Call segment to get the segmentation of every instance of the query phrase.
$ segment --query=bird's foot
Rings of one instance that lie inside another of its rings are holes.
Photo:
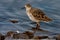
[[[35,31],[41,31],[43,29],[37,28],[32,27],[32,30]]]

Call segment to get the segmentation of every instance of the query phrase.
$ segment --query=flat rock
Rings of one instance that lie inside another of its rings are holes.
[[[13,35],[13,39],[28,39],[28,36],[26,34],[18,33]]]
[[[34,36],[33,39],[44,39],[48,38],[48,36]]]
[[[28,35],[29,39],[33,38],[34,34],[33,32],[25,31],[26,32],[22,33]]]

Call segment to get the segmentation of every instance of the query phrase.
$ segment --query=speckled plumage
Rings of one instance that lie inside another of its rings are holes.
[[[37,8],[32,7],[30,4],[26,4],[26,6],[25,4],[26,12],[28,16],[30,19],[31,20],[35,22],[39,25],[40,20],[41,21],[44,21],[49,22],[47,21],[52,21],[52,19],[51,19],[45,15],[45,13],[41,10]]]
[[[42,19],[44,16],[45,15],[44,12],[43,12],[39,9],[35,8],[31,8],[29,12],[34,16],[34,18],[38,20],[42,20]]]

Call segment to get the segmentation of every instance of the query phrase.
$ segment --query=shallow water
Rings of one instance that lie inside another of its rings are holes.
[[[42,34],[40,35],[48,35],[46,34],[51,35],[49,34],[53,35],[58,34],[60,33],[60,0],[0,0],[0,33],[6,34],[5,33],[12,30],[13,31],[17,31],[17,30],[21,32],[27,31],[29,28],[35,27],[35,24],[30,24],[33,22],[27,17],[29,16],[27,16],[25,11],[27,11],[25,9],[21,9],[26,3],[30,3],[33,7],[35,7],[39,8],[44,11],[47,16],[53,19],[53,21],[48,23],[41,22],[41,29],[48,31],[50,32],[45,33],[47,32],[39,32],[41,33],[37,32],[36,35]],[[9,22],[11,21],[8,21],[12,19],[16,19],[20,22],[13,24],[15,23]]]

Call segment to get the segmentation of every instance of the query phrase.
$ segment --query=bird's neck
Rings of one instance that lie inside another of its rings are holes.
[[[31,8],[26,8],[26,11],[28,11],[32,8],[30,7]]]

